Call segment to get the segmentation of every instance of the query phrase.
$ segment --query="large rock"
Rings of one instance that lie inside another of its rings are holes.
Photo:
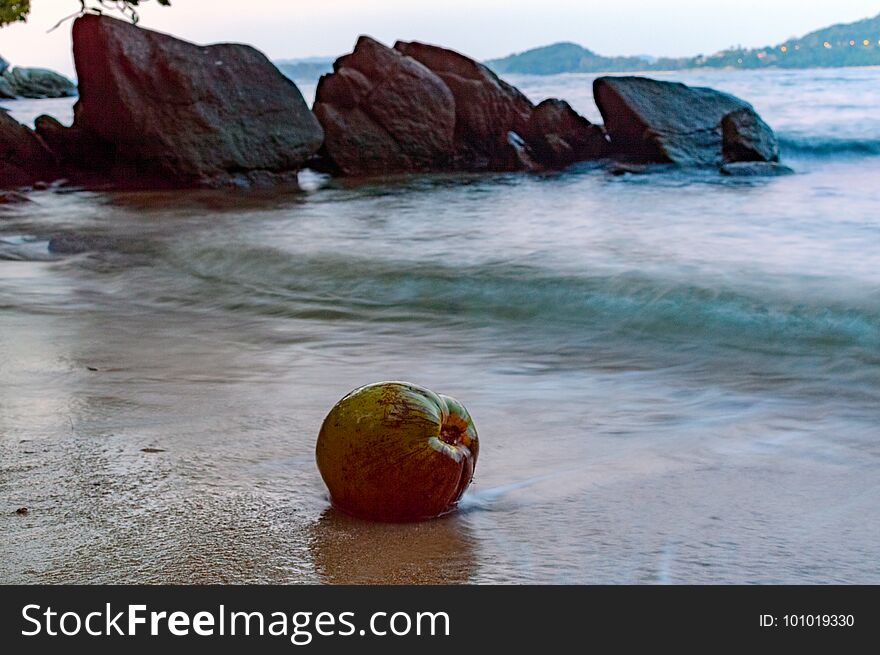
[[[419,62],[438,75],[452,92],[455,103],[455,136],[456,168],[468,170],[511,170],[519,168],[519,158],[510,144],[508,134],[512,132],[524,137],[533,109],[531,101],[516,88],[502,80],[485,66],[459,53],[439,47],[416,42],[396,42],[395,49]]]
[[[115,186],[132,188],[260,185],[296,181],[296,172],[320,146],[324,134],[294,83],[281,74],[263,54],[246,45],[225,44],[200,46],[104,16],[83,15],[73,25],[74,54],[80,89],[73,128],[67,129],[48,119],[38,120],[38,131],[74,172],[86,169],[105,177]]]
[[[0,75],[0,99],[13,99],[17,97],[16,91],[3,75]]]
[[[38,182],[48,182],[58,178],[59,174],[54,157],[42,141],[33,131],[11,118],[4,110],[0,110],[0,189],[7,189],[31,185]]]
[[[3,73],[2,78],[13,91],[14,95],[26,98],[53,98],[68,97],[76,95],[77,91],[76,85],[67,78],[53,71],[42,68],[27,68],[17,67]]]
[[[419,43],[399,42],[391,49],[368,37],[360,37],[353,53],[337,60],[333,73],[320,79],[314,110],[327,134],[322,156],[324,169],[346,175],[369,175],[429,171],[496,171],[559,168],[581,160],[605,156],[608,145],[601,128],[590,124],[562,101],[548,101],[536,107],[520,91],[500,79],[486,67],[458,53],[439,47]]]
[[[632,161],[670,163],[688,166],[717,166],[727,161],[772,161],[779,157],[775,135],[748,103],[731,95],[711,89],[638,77],[601,77],[594,81],[594,96],[601,112],[616,155]],[[728,120],[739,132],[732,127],[726,144],[722,124],[726,116],[732,114],[736,117]]]
[[[374,174],[442,170],[451,167],[454,153],[455,102],[451,92],[441,79],[420,63],[367,37],[361,37],[352,53],[336,60],[333,74],[322,76],[317,89],[314,112],[324,129],[325,141],[322,153],[334,172],[353,176]]]
[[[577,162],[604,158],[609,155],[610,146],[602,127],[595,125],[572,109],[567,102],[556,99],[549,99],[541,102],[534,108],[525,131],[525,137],[536,159],[551,168],[563,168]]]

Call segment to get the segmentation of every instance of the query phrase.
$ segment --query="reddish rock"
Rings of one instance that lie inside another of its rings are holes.
[[[77,19],[73,27],[74,56],[78,75],[80,97],[75,107],[75,121],[70,131],[48,120],[41,120],[39,130],[51,147],[64,154],[65,163],[73,169],[106,176],[112,185],[122,187],[204,187],[257,185],[294,181],[296,172],[320,146],[324,134],[294,83],[283,76],[264,55],[250,46],[230,44],[200,46],[104,16],[87,14]]]
[[[39,182],[49,182],[60,177],[54,156],[39,137],[31,130],[10,117],[4,110],[0,109],[0,189],[8,189],[32,185]]]
[[[536,108],[526,96],[477,62],[451,50],[419,43],[397,42],[392,50],[368,37],[360,37],[353,53],[337,60],[333,73],[320,79],[314,110],[326,132],[321,167],[342,175],[369,175],[429,171],[482,171],[535,170],[563,167],[577,161],[605,156],[607,144],[601,128],[592,125],[561,101],[547,101]]]
[[[324,129],[325,141],[322,153],[332,169],[344,175],[360,175],[438,170],[448,169],[452,164],[455,117],[455,101],[450,91],[440,78],[414,60],[365,36],[359,39],[353,52],[337,60],[334,65],[334,73],[321,78],[317,90],[314,111]]]
[[[508,135],[511,131],[524,137],[533,109],[531,101],[516,88],[502,80],[485,66],[459,53],[439,47],[415,42],[396,42],[395,49],[420,62],[439,76],[451,91],[455,100],[455,132],[456,168],[467,170],[514,170],[520,168],[519,159],[509,142]]]
[[[609,156],[610,148],[603,128],[594,124],[573,110],[567,102],[556,99],[549,99],[540,103],[534,108],[527,127],[525,137],[536,159],[551,168],[563,168],[580,161],[601,159]]]
[[[749,107],[733,111],[723,117],[721,123],[723,142],[723,152],[725,160],[729,162],[779,162],[779,148],[777,139],[773,131],[761,118],[756,112]]]

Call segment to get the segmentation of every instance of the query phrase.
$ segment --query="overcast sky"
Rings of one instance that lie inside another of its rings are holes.
[[[149,1],[142,9],[142,25],[202,43],[233,41],[253,44],[274,59],[340,54],[350,50],[357,36],[365,32],[389,44],[397,39],[420,40],[448,46],[480,59],[495,57],[558,41],[574,41],[605,55],[653,54],[674,56],[712,53],[731,45],[764,46],[837,22],[849,22],[880,13],[880,2],[861,0],[640,0],[359,0],[172,0],[172,8],[162,8]],[[70,23],[66,23],[50,34],[45,33],[61,18],[79,7],[77,0],[32,0],[34,9],[28,24],[0,28],[0,54],[15,64],[50,67],[71,74],[73,70],[70,52]]]

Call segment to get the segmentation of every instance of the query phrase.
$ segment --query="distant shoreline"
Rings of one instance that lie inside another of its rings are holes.
[[[716,74],[763,71],[818,71],[825,70],[880,69],[880,64],[875,65],[853,66],[823,66],[796,68],[769,66],[758,68],[745,68],[727,67],[723,68],[709,67],[701,67],[656,69],[640,71],[607,70],[589,71],[575,71],[551,73],[508,72],[496,73],[502,77],[513,76],[544,78],[563,76],[582,76],[586,77],[613,76],[647,76],[680,73],[687,73],[702,72]],[[275,64],[284,75],[298,83],[314,83],[318,81],[323,73],[314,76],[294,75],[282,65]]]
[[[731,47],[713,54],[675,57],[633,56],[604,56],[573,42],[558,42],[483,62],[499,75],[512,73],[546,75],[570,72],[587,73],[612,70],[623,72],[652,73],[671,69],[682,70],[722,69],[751,70],[774,68],[796,70],[822,68],[880,67],[880,15],[847,24],[836,24],[810,33],[798,38],[790,38],[775,45],[756,48]]]
[[[616,76],[624,75],[629,76],[649,76],[657,74],[690,73],[698,72],[717,73],[779,71],[806,71],[837,70],[866,69],[880,69],[880,64],[875,65],[855,66],[836,66],[793,68],[768,66],[760,68],[741,68],[729,67],[725,68],[705,67],[680,68],[637,71],[604,70],[600,71],[575,71],[544,74],[540,73],[508,72],[498,74],[503,76],[512,75],[534,77],[579,76],[587,76],[594,77],[611,75]]]

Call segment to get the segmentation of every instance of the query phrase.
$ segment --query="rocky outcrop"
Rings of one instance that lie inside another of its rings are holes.
[[[526,96],[513,86],[503,81],[485,66],[459,53],[439,47],[416,42],[396,42],[394,49],[418,61],[440,77],[453,94],[455,113],[455,168],[466,170],[514,170],[520,167],[519,158],[511,147],[508,135],[512,132],[524,137],[534,107]]]
[[[0,99],[13,99],[17,97],[15,90],[4,77],[0,74]]]
[[[52,98],[72,96],[76,94],[76,85],[65,77],[51,70],[40,68],[25,68],[19,67],[12,69],[7,61],[0,56],[0,99],[12,99],[17,97],[32,98]]]
[[[297,171],[321,145],[323,133],[295,84],[280,73],[262,53],[248,46],[229,44],[200,46],[104,16],[84,14],[73,25],[74,54],[81,94],[74,110],[75,121],[69,129],[48,118],[37,119],[38,132],[60,157],[73,178],[101,179],[121,188],[253,186],[295,181]]]
[[[53,155],[38,136],[31,130],[13,119],[4,111],[0,109],[0,189],[9,189],[32,185],[39,182],[49,182],[57,179],[60,175]]]
[[[610,152],[610,146],[603,128],[592,123],[572,109],[566,101],[555,99],[549,99],[539,103],[534,109],[524,133],[536,159],[551,168],[564,168],[576,162],[607,158]]]
[[[779,146],[774,132],[751,107],[731,111],[723,117],[721,123],[724,159],[729,162],[777,162],[779,158]]]
[[[36,99],[45,98],[55,98],[75,96],[77,92],[76,86],[72,81],[56,72],[42,68],[29,68],[17,67],[3,73],[2,78],[15,97],[32,98]]]
[[[594,81],[594,96],[604,120],[614,154],[622,159],[639,162],[673,163],[685,166],[720,166],[723,162],[746,161],[774,161],[779,158],[776,137],[748,103],[731,95],[711,89],[638,77],[601,77]]]
[[[9,67],[9,63],[0,55],[0,99],[10,99],[15,97],[15,92],[11,85],[2,77]]]
[[[9,63],[0,55],[0,99],[11,99],[15,97],[15,91],[9,83],[3,76],[7,71],[9,67]]]
[[[368,37],[360,37],[353,52],[336,61],[333,74],[322,77],[318,87],[314,110],[327,135],[322,153],[325,169],[346,175],[373,175],[427,171],[496,171],[559,168],[580,160],[598,158],[607,155],[607,142],[601,128],[590,124],[562,101],[548,101],[537,107],[514,87],[499,78],[486,67],[458,53],[440,47],[411,42],[399,42],[391,49]]]
[[[440,78],[420,63],[367,37],[361,37],[352,53],[337,60],[334,65],[334,74],[322,76],[317,89],[314,112],[324,129],[325,141],[322,153],[329,169],[340,174],[353,176],[380,173],[414,172],[446,169],[451,166],[454,154],[455,106],[453,95]]]

